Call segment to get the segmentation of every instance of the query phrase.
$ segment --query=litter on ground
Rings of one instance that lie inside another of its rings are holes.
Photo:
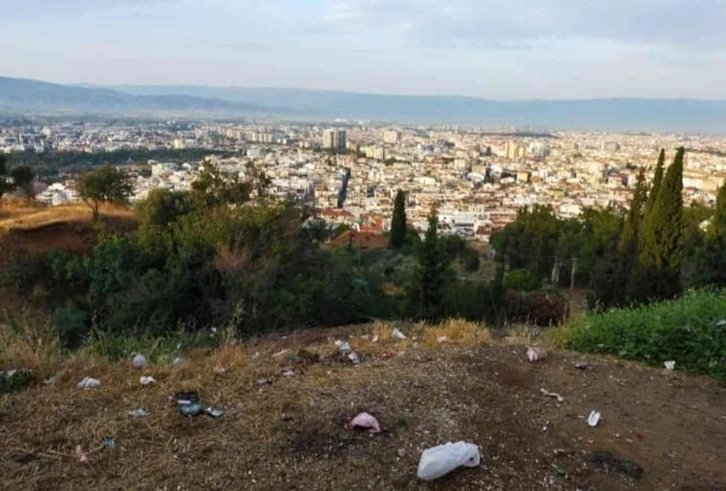
[[[526,354],[527,355],[527,359],[531,362],[535,362],[539,360],[544,358],[544,353],[540,348],[534,347],[528,347]]]
[[[673,371],[675,368],[676,362],[674,361],[665,361],[664,364],[665,369],[668,371]]]
[[[353,365],[360,365],[361,361],[360,357],[357,353],[353,352],[352,352],[347,355],[347,357]]]
[[[425,481],[434,480],[441,477],[462,466],[467,467],[475,467],[479,466],[481,457],[479,447],[473,444],[460,441],[456,443],[449,443],[424,450],[420,458],[417,474],[418,478]]]
[[[351,347],[348,341],[336,340],[335,343],[336,346],[341,353],[347,353],[351,351]]]
[[[367,412],[363,412],[354,417],[348,424],[347,427],[349,429],[355,429],[357,428],[366,429],[372,434],[381,433],[381,429],[378,420],[373,416]]]
[[[595,427],[597,426],[599,422],[601,417],[601,413],[597,411],[593,410],[588,417],[588,425],[591,427]]]
[[[91,389],[100,387],[101,384],[100,381],[94,378],[89,377],[85,377],[78,383],[78,387],[82,389]]]
[[[541,388],[541,393],[546,396],[549,397],[556,398],[558,402],[563,403],[564,399],[560,394],[552,392],[550,392],[543,388]]]
[[[134,418],[144,417],[148,416],[149,413],[145,410],[141,408],[130,411],[128,415]]]
[[[148,385],[155,383],[157,381],[151,376],[144,376],[140,377],[140,384],[145,386]]]
[[[82,449],[81,445],[77,445],[75,449],[75,454],[81,464],[89,465],[90,463],[85,453]]]
[[[392,336],[397,339],[402,340],[406,339],[407,338],[405,334],[397,328],[394,328],[392,332]]]
[[[210,407],[209,406],[206,410],[206,414],[211,417],[213,418],[217,418],[221,417],[224,413],[225,411],[223,410]]]
[[[147,359],[143,354],[137,353],[133,357],[132,361],[132,365],[135,369],[139,370],[143,368],[148,364],[148,360]]]

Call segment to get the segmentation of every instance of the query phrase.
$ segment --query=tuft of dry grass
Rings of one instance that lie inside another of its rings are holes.
[[[7,320],[0,322],[0,369],[30,368],[46,373],[52,371],[53,367],[57,366],[61,359],[61,350],[58,340],[51,332],[47,322],[34,317],[30,311],[26,310],[21,314],[12,318],[5,316]]]
[[[438,325],[429,326],[425,326],[423,330],[423,343],[425,347],[432,348],[443,343],[448,343],[471,346],[490,342],[492,338],[491,333],[483,324],[471,322],[463,319],[449,319]]]

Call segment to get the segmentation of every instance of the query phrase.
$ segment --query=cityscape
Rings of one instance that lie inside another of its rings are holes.
[[[215,123],[211,122],[83,123],[70,122],[44,125],[6,125],[0,129],[0,152],[78,152],[102,154],[119,150],[175,150],[192,149],[228,152],[226,157],[211,155],[208,160],[223,172],[244,177],[251,167],[264,171],[271,180],[269,195],[280,198],[293,198],[305,201],[330,225],[347,225],[358,231],[380,234],[389,230],[394,198],[398,189],[405,192],[410,223],[422,233],[426,228],[426,217],[434,204],[439,210],[442,231],[486,243],[496,232],[515,219],[522,206],[551,205],[559,217],[575,218],[587,207],[628,206],[640,168],[651,178],[660,147],[672,153],[679,145],[688,148],[683,180],[685,201],[714,206],[718,189],[726,178],[726,139],[716,136],[561,131],[550,133],[526,133],[512,129],[406,126],[346,122],[336,126],[308,123]],[[128,167],[134,176],[133,202],[144,199],[152,189],[188,190],[200,168],[201,160],[175,163],[160,161],[130,162]],[[47,182],[36,182],[37,199],[53,206],[77,201],[76,175],[60,175]],[[150,172],[138,172],[140,167],[147,167]]]

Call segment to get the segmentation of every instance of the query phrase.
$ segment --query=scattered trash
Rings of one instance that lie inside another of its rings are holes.
[[[447,474],[460,466],[471,467],[475,467],[479,465],[481,460],[479,446],[469,443],[462,442],[452,443],[450,442],[446,444],[424,450],[420,458],[417,474],[418,478],[425,481],[434,480]]]
[[[289,352],[289,350],[288,349],[284,349],[272,355],[273,358],[276,358],[285,354]]]
[[[139,353],[135,353],[132,361],[132,365],[135,369],[139,370],[145,367],[148,363],[147,359],[144,355]]]
[[[256,384],[259,385],[271,385],[273,382],[272,378],[260,378],[256,380]]]
[[[387,352],[382,354],[381,357],[384,360],[393,358],[399,355],[398,354],[395,350],[390,350]]]
[[[593,410],[588,417],[588,425],[591,427],[595,427],[597,426],[599,422],[601,417],[601,413],[597,411]]]
[[[546,396],[556,398],[558,402],[563,403],[564,399],[560,394],[552,392],[550,392],[543,388],[541,388],[541,393]]]
[[[581,360],[574,363],[575,368],[582,370],[584,370],[590,368],[590,366],[588,362]]]
[[[544,358],[544,353],[540,348],[534,347],[528,347],[526,355],[527,355],[527,359],[531,362],[535,362],[539,360]]]
[[[351,351],[351,347],[348,341],[336,340],[335,343],[336,346],[341,353],[347,353]]]
[[[722,327],[726,326],[726,319],[720,319],[716,324],[716,326],[721,327]]]
[[[111,449],[115,447],[115,439],[111,438],[106,438],[104,443],[104,447],[108,449]]]
[[[282,371],[282,375],[286,377],[291,377],[296,375],[296,373],[294,370],[290,369],[286,369]]]
[[[149,413],[145,410],[141,408],[130,411],[128,415],[134,418],[144,417],[148,416]]]
[[[59,382],[63,372],[56,372],[53,376],[43,381],[44,386],[45,385],[54,385]]]
[[[379,335],[375,335],[372,339],[371,342],[373,343],[377,343],[379,340]]]
[[[83,452],[81,445],[77,445],[75,449],[75,454],[81,464],[90,465],[90,463],[85,452]]]
[[[191,392],[180,392],[175,395],[180,413],[184,416],[191,417],[199,415],[202,410],[202,404],[198,392],[193,391]]]
[[[155,383],[157,381],[151,376],[144,376],[140,377],[140,384],[145,386],[148,385]]]
[[[368,429],[369,433],[374,434],[381,433],[381,429],[379,423],[376,418],[367,412],[363,412],[354,417],[347,425],[347,429],[353,429],[357,428]]]
[[[222,416],[225,412],[224,410],[208,407],[206,410],[206,414],[211,417],[214,418],[218,418]]]
[[[392,336],[397,339],[402,340],[406,339],[407,338],[405,334],[397,328],[394,328],[392,332]]]
[[[621,459],[614,456],[611,452],[603,451],[596,451],[591,455],[590,460],[595,463],[628,475],[635,478],[640,478],[644,473],[644,469],[638,464],[632,461]]]
[[[448,337],[446,336],[439,336],[436,341],[439,343],[439,344],[448,342]]]
[[[356,353],[354,352],[350,352],[347,357],[353,365],[360,365],[361,361],[361,360],[360,356]]]
[[[80,383],[79,381],[78,388],[85,389],[91,389],[100,387],[100,381],[94,378],[88,377],[84,377]]]
[[[0,370],[0,394],[18,391],[28,387],[32,384],[34,377],[32,370],[22,368],[24,369],[12,369],[5,372]]]
[[[665,361],[664,364],[665,369],[668,371],[673,371],[675,368],[676,362],[674,361]]]
[[[177,366],[182,364],[186,362],[185,361],[184,359],[180,357],[176,357],[173,361],[172,364],[173,366]]]
[[[214,373],[220,374],[224,374],[226,372],[226,368],[220,365],[216,365],[214,369]]]

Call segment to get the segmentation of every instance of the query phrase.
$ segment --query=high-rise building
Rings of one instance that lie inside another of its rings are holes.
[[[399,131],[395,130],[386,130],[383,135],[384,144],[385,143],[392,144],[396,144],[400,141],[401,137],[401,133]]]
[[[323,147],[331,149],[342,150],[346,149],[347,145],[347,133],[345,130],[331,129],[326,129],[323,134]]]

